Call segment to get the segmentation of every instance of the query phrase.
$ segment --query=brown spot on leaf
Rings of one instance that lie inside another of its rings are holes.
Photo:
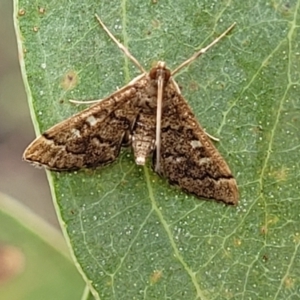
[[[160,22],[157,20],[152,20],[152,22],[151,22],[153,27],[155,28],[159,28],[160,26]]]
[[[237,247],[241,246],[242,242],[241,239],[237,238],[234,238],[234,245]]]
[[[26,12],[25,9],[21,8],[23,9],[19,9],[18,14],[20,16],[24,16]]]
[[[284,167],[286,166],[281,166],[280,169],[274,170],[272,172],[272,176],[276,178],[279,181],[285,181],[287,180],[288,172],[288,168]]]
[[[295,280],[294,279],[290,277],[286,277],[284,281],[285,287],[289,289],[292,288],[293,288]]]
[[[217,85],[217,89],[219,90],[223,90],[225,86],[225,83],[222,81],[218,81]]]
[[[268,231],[268,230],[267,226],[262,226],[260,230],[260,231],[262,235],[266,235]]]
[[[195,91],[199,89],[199,86],[197,82],[196,81],[192,81],[191,83],[190,81],[189,88],[191,91]],[[180,89],[181,91],[181,88]]]
[[[268,233],[269,227],[275,224],[279,221],[279,218],[276,216],[270,216],[267,221],[265,225],[262,226],[260,230],[261,234],[266,235]]]
[[[154,270],[150,276],[150,282],[151,284],[155,284],[161,279],[163,271],[162,273],[162,270]]]
[[[262,258],[263,262],[267,262],[269,258],[268,257],[265,253]]]
[[[296,232],[293,238],[293,242],[297,244],[299,244],[300,242],[300,236],[299,232]]]
[[[64,76],[62,80],[61,85],[64,90],[72,90],[76,85],[77,87],[78,81],[78,75],[75,71],[71,70],[72,71],[68,71]]]
[[[260,125],[256,125],[258,126],[254,126],[252,129],[253,133],[258,134],[262,132],[263,130],[262,126]]]
[[[44,7],[40,7],[39,6],[38,11],[40,14],[44,14],[45,12],[45,8]]]

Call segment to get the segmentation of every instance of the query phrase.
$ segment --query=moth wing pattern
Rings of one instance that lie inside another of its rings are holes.
[[[184,98],[177,91],[173,84],[169,82],[164,91],[164,99],[171,99],[165,105],[162,115],[161,130],[161,151],[159,175],[167,178],[171,184],[177,185],[187,192],[192,193],[199,197],[212,198],[226,203],[235,205],[238,201],[238,191],[236,182],[228,166],[196,119],[191,109]],[[155,154],[152,161],[155,167]]]
[[[136,105],[137,96],[136,89],[129,85],[126,89],[119,93],[117,92],[84,110],[57,124],[45,132],[31,143],[25,151],[23,159],[39,166],[43,166],[51,170],[60,171],[66,170],[69,171],[84,168],[93,168],[113,162],[119,154],[121,146],[128,143],[131,128],[138,113]]]

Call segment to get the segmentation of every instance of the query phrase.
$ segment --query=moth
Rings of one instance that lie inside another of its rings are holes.
[[[201,198],[210,198],[234,205],[238,204],[238,191],[236,182],[227,164],[212,143],[210,138],[200,125],[188,104],[183,97],[179,88],[173,77],[178,72],[208,50],[227,34],[235,26],[235,22],[224,32],[206,47],[200,50],[172,71],[167,68],[165,62],[160,61],[148,73],[131,54],[112,34],[96,14],[97,20],[108,35],[133,63],[141,70],[141,74],[125,86],[86,109],[61,122],[49,129],[31,143],[24,152],[23,159],[35,165],[42,166],[54,171],[70,171],[85,168],[94,168],[114,162],[119,155],[121,147],[132,146],[136,164],[145,165],[147,157],[152,156],[153,169],[158,174],[168,179],[169,183],[177,185],[184,190]]]

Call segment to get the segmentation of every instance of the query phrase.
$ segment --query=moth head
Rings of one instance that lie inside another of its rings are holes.
[[[162,61],[159,61],[156,65],[156,66],[151,69],[149,73],[150,78],[152,79],[156,79],[156,80],[160,77],[164,78],[165,81],[168,81],[171,75],[171,74],[170,70],[166,67],[166,63]]]

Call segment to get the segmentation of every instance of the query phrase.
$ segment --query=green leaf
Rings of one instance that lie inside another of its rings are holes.
[[[299,72],[300,68],[299,1],[280,2],[252,1],[150,1],[104,1],[38,2],[43,11],[35,3],[22,0],[15,6],[21,67],[37,133],[83,109],[68,103],[69,99],[101,99],[127,83],[139,73],[98,24],[93,15],[96,11],[111,31],[148,70],[157,60],[164,60],[172,70],[196,51],[210,42],[236,20],[237,25],[231,33],[206,54],[175,77],[183,93],[206,130],[222,140],[217,146],[236,176],[240,192],[240,204],[236,209],[211,201],[201,201],[176,189],[152,172],[149,166],[135,166],[131,152],[125,149],[114,164],[98,170],[69,173],[50,173],[49,179],[61,224],[80,272],[91,285],[95,297],[100,299],[251,299],[292,299],[298,293],[300,270],[299,237],[299,191],[300,99]],[[68,89],[70,77],[75,84]]]
[[[68,255],[68,250],[64,240],[60,233],[13,199],[5,195],[0,193],[0,259],[1,270],[0,275],[0,287],[1,299],[30,300],[41,299],[47,300],[58,299],[78,299],[84,288],[84,283],[70,259]]]

